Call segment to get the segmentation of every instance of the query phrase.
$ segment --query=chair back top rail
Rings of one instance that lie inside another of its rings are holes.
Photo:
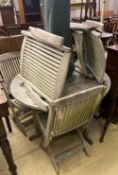
[[[42,43],[47,45],[48,46],[52,46],[52,48],[57,48],[55,49],[67,52],[70,52],[71,49],[70,48],[63,45],[63,37],[61,37],[59,36],[60,37],[56,39],[52,38],[51,40],[51,35],[58,36],[53,34],[49,33],[51,34],[50,37],[48,36],[46,36],[50,38],[48,40],[47,41],[45,36],[45,38],[41,37],[37,37],[38,33],[38,30],[36,34],[34,32],[33,34],[29,31],[22,30],[21,33],[25,36],[33,38],[36,40],[40,41]],[[30,27],[31,30],[33,27]],[[47,33],[49,32],[44,31]],[[56,41],[56,45],[55,43]]]
[[[8,52],[0,55],[0,63],[3,61],[11,59],[16,58],[20,56],[20,51],[14,51],[12,52]]]

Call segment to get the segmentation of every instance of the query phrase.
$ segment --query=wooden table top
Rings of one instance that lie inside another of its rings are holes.
[[[118,44],[114,45],[108,46],[106,48],[110,50],[118,52]]]
[[[108,39],[106,38],[110,38],[113,37],[113,33],[103,32],[101,36],[102,40],[104,38]]]

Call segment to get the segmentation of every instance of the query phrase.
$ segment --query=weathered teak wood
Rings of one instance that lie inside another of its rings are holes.
[[[43,140],[42,147],[48,150],[50,156],[53,164],[57,173],[59,173],[58,162],[60,160],[64,157],[66,156],[67,150],[61,155],[61,152],[58,156],[58,154],[54,154],[50,144],[55,140],[55,137],[60,136],[73,130],[79,130],[80,134],[82,132],[78,129],[83,125],[87,125],[93,116],[98,105],[100,104],[101,100],[105,94],[106,90],[106,85],[99,85],[94,79],[92,83],[89,78],[88,82],[84,83],[82,88],[82,80],[77,82],[76,76],[75,81],[75,82],[69,82],[65,88],[64,96],[52,102],[49,106],[49,112],[47,113],[39,113],[39,115],[35,116],[42,132],[43,134]],[[86,148],[84,144],[84,142],[82,142],[84,152],[85,150],[86,154],[88,154]],[[70,154],[70,150],[69,151],[68,155]],[[74,151],[75,150],[71,150],[73,153]]]
[[[12,175],[16,175],[17,174],[16,170],[16,166],[13,159],[10,147],[9,142],[7,139],[7,137],[4,125],[2,119],[3,117],[7,118],[8,124],[8,126],[11,132],[11,128],[8,118],[9,113],[8,108],[7,100],[4,93],[3,92],[3,90],[2,92],[0,88],[0,93],[2,93],[0,96],[0,146],[5,157],[9,166],[9,169],[12,174]]]
[[[60,136],[74,130],[79,130],[79,137],[81,138],[81,142],[83,146],[83,149],[87,155],[87,151],[83,139],[81,136],[80,126],[87,125],[93,116],[97,107],[100,103],[108,88],[106,84],[105,85],[104,75],[101,82],[97,81],[93,76],[88,76],[86,77],[81,73],[74,72],[72,77],[73,78],[65,82],[71,53],[70,49],[62,45],[63,38],[58,37],[54,35],[43,31],[39,29],[30,28],[30,30],[22,33],[25,35],[24,41],[22,47],[20,67],[20,74],[15,77],[11,84],[11,91],[14,97],[22,103],[34,109],[35,110],[39,110],[40,112],[35,113],[34,117],[38,124],[43,136],[43,142],[42,144],[43,148],[47,149],[51,157],[54,167],[58,173],[57,160],[58,155],[54,155],[51,146],[51,142],[58,136]],[[86,72],[88,72],[87,67],[94,65],[88,60],[83,60],[83,54],[81,50],[81,61],[85,67]],[[80,31],[80,42],[83,38]],[[35,130],[38,130],[37,125]],[[80,48],[82,50],[82,44]],[[65,157],[64,153],[62,157]],[[48,37],[49,39],[45,39]]]
[[[27,32],[23,32],[25,36],[25,37],[22,48],[21,57],[21,63],[20,68],[21,72],[21,76],[26,79],[26,82],[32,84],[32,88],[42,96],[48,101],[52,101],[52,100],[57,98],[60,96],[63,89],[68,69],[70,58],[71,53],[69,48],[65,47],[64,48],[62,44],[63,42],[63,38],[43,31],[44,30],[38,29],[30,28],[31,31]],[[49,38],[48,40],[46,39]]]
[[[26,119],[26,117],[28,118],[27,116],[31,114],[31,110],[29,113],[25,108],[27,107],[23,107],[20,103],[19,104],[16,100],[12,99],[9,98],[10,92],[10,84],[14,77],[19,73],[20,69],[20,53],[19,51],[15,51],[13,52],[5,53],[1,55],[0,56],[0,70],[4,81],[3,85],[4,83],[4,88],[8,101],[9,105],[11,108],[13,114],[13,118],[19,128],[20,128],[24,135],[26,135],[25,129],[23,123],[26,123],[22,121],[25,121],[24,118]],[[17,108],[17,112],[15,112],[14,107]],[[25,115],[23,114],[25,113]],[[24,110],[24,113],[23,112]]]
[[[20,67],[19,56],[20,58],[20,54],[19,50],[18,52],[14,51],[16,52],[3,53],[5,54],[0,55],[0,70],[4,80],[7,92],[8,91],[9,91],[10,86],[9,88],[9,86],[12,80],[17,74],[20,70],[19,65]]]
[[[72,23],[71,26],[74,31],[75,41],[77,53],[78,58],[80,61],[82,66],[83,72],[85,76],[90,76],[91,73],[92,75],[92,76],[96,78],[96,79],[99,83],[103,81],[104,74],[105,72],[106,64],[105,53],[103,45],[101,39],[101,34],[94,30],[92,29],[100,30],[102,26],[101,23],[90,21],[86,21],[85,24],[77,24]],[[83,31],[83,50],[81,51],[79,47],[80,46],[81,48],[81,43],[79,43],[79,41],[81,36],[80,35],[80,31]],[[79,55],[81,52],[81,58]],[[79,39],[79,40],[77,40],[77,36]]]

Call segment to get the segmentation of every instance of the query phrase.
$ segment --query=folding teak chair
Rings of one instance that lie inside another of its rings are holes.
[[[13,114],[13,119],[24,135],[26,135],[26,129],[25,124],[26,126],[27,121],[32,120],[31,113],[31,111],[27,108],[22,105],[17,101],[11,97],[10,90],[10,84],[14,77],[19,73],[20,69],[20,52],[18,52],[14,51],[14,52],[5,53],[1,55],[0,56],[0,70],[3,80],[3,84],[6,95],[10,106],[10,108]]]

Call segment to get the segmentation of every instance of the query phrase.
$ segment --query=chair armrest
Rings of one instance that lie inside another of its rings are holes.
[[[10,59],[11,59],[15,58],[20,57],[20,51],[15,51],[6,53],[0,55],[0,62]]]

